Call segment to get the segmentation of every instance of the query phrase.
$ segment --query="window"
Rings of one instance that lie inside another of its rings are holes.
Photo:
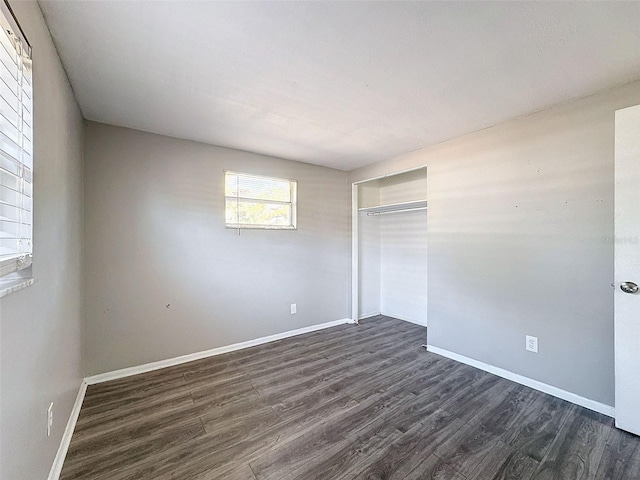
[[[0,277],[31,266],[32,252],[33,163],[32,158],[32,78],[31,49],[6,3],[2,2],[0,6],[0,24],[2,28],[0,35],[0,235]]]
[[[233,228],[296,229],[296,198],[297,182],[289,180],[229,172],[225,172],[225,205],[226,227]]]

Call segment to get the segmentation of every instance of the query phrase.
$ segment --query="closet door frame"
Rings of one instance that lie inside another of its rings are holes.
[[[352,270],[351,317],[353,323],[359,324],[359,291],[360,287],[359,278],[359,185],[364,183],[411,172],[419,170],[426,169],[428,179],[428,167],[426,164],[414,167],[405,170],[397,171],[358,181],[352,183]]]

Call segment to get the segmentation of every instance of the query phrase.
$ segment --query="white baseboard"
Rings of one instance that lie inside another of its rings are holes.
[[[344,324],[355,323],[351,318],[345,318],[339,320],[323,323],[247,341],[217,348],[185,355],[132,367],[117,370],[96,375],[85,378],[85,382],[90,385],[148,372],[205,358],[235,351],[271,342]]]
[[[432,345],[427,345],[427,350],[431,352],[474,367],[537,390],[611,417],[614,417],[614,407],[581,396],[541,382],[485,363]]]
[[[86,381],[82,381],[74,404],[68,421],[63,434],[61,441],[48,477],[48,480],[58,480],[60,476],[65,458],[68,451],[71,440],[78,418],[84,398],[86,393],[87,385]]]
[[[380,315],[381,315],[381,312],[370,312],[362,314],[361,314],[358,319],[361,320],[362,320]]]
[[[423,322],[417,321],[408,317],[401,315],[393,314],[395,313],[381,312],[382,315],[394,318],[411,323],[422,326],[427,327],[427,324]]]

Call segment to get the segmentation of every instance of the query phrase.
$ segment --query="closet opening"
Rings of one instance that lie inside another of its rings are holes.
[[[359,182],[353,184],[352,243],[352,318],[357,321],[382,315],[417,324],[427,327],[427,167],[416,169]]]

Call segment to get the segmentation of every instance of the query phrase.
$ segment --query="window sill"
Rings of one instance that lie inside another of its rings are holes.
[[[297,230],[297,226],[293,226],[289,225],[285,226],[267,225],[249,225],[245,224],[239,225],[229,224],[225,224],[225,228],[230,230],[245,229],[271,230]]]
[[[4,297],[10,294],[28,287],[36,283],[37,279],[33,277],[29,278],[22,278],[0,279],[0,298]]]

